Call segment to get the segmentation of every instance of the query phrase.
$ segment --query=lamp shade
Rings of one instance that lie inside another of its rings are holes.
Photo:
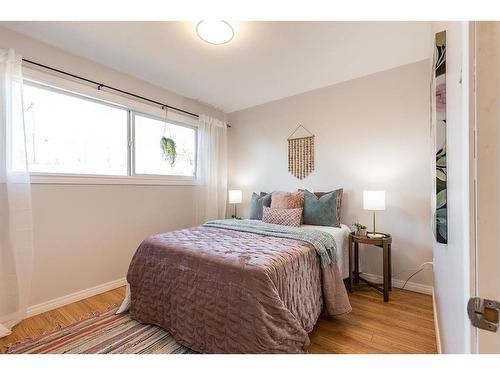
[[[385,210],[385,191],[381,190],[364,190],[363,193],[363,208],[366,210]]]
[[[229,202],[229,204],[237,204],[242,202],[242,191],[240,190],[229,190],[228,194],[229,194],[228,198]]]

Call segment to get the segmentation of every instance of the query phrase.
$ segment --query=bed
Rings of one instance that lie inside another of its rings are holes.
[[[348,238],[351,231],[349,227],[344,224],[340,224],[340,227],[319,226],[311,225],[302,225],[301,228],[308,229],[313,229],[325,232],[331,234],[334,238],[336,243],[338,255],[337,264],[341,273],[343,279],[347,279],[349,275],[349,271],[348,269],[349,265],[348,260]]]
[[[266,224],[253,220],[223,220],[211,224],[156,235],[146,238],[138,248],[131,262],[127,276],[128,296],[119,311],[129,308],[131,317],[140,322],[158,325],[168,330],[177,341],[195,351],[205,353],[305,353],[310,343],[308,337],[321,313],[332,316],[345,314],[352,311],[342,279],[346,276],[346,243],[349,230],[345,225],[335,228],[304,226],[292,229],[280,225]],[[318,252],[323,247],[333,247],[332,252]]]

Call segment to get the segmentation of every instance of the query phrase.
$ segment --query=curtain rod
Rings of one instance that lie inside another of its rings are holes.
[[[123,90],[80,76],[55,68],[23,58],[23,62],[38,66],[43,68],[49,70],[89,83],[96,85],[98,90],[104,88],[118,92],[135,98],[161,106],[162,109],[171,109],[194,117],[199,118],[199,115],[191,112],[150,99],[127,91]],[[231,127],[228,123],[226,127]]]

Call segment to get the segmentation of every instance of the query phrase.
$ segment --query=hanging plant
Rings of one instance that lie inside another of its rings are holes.
[[[175,163],[177,154],[176,149],[176,145],[175,141],[171,138],[166,138],[168,137],[163,136],[160,142],[160,146],[162,150],[164,159],[167,160],[172,167]]]

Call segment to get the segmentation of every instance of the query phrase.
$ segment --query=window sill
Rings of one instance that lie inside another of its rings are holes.
[[[157,177],[137,176],[133,177],[127,176],[98,176],[76,175],[60,175],[38,174],[31,174],[31,184],[55,184],[78,185],[160,185],[183,186],[189,186],[197,184],[193,177],[173,176]]]

